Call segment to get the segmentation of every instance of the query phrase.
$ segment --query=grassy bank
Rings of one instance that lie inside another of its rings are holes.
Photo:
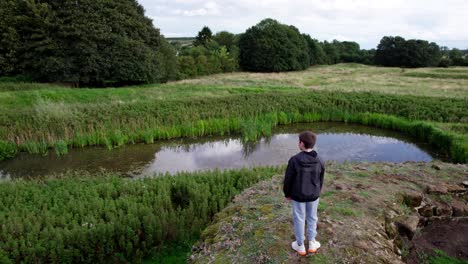
[[[235,195],[245,188],[261,180],[267,179],[279,172],[280,168],[260,168],[258,169],[218,172],[220,171],[176,175],[142,179],[129,179],[110,174],[88,175],[81,173],[71,173],[62,177],[35,181],[16,181],[0,184],[0,221],[2,225],[0,232],[0,263],[100,263],[105,262],[109,263],[140,262],[144,257],[173,242],[192,241],[211,220],[214,214],[226,206]]]
[[[454,184],[458,186],[467,176],[467,166],[436,162],[430,163],[410,163],[391,163],[328,163],[324,186],[319,204],[317,240],[321,242],[319,253],[301,257],[290,249],[290,244],[294,239],[290,205],[285,200],[281,189],[283,175],[276,175],[272,179],[261,182],[239,194],[231,204],[215,216],[215,220],[202,232],[200,241],[195,245],[189,263],[401,263],[410,256],[410,252],[404,250],[399,253],[395,250],[393,238],[386,228],[386,215],[396,216],[416,213],[414,209],[407,206],[403,201],[402,195],[406,193],[421,193],[426,199],[437,199],[444,206],[449,206],[457,200],[466,203],[467,196],[450,193],[439,196],[425,193],[426,187],[430,185],[440,186]],[[456,260],[457,256],[448,256],[444,253],[431,254],[430,249],[427,254],[421,254],[419,263],[466,263],[466,260]],[[439,238],[434,238],[434,248],[443,247],[445,243],[458,243],[454,241],[440,242]],[[422,231],[417,231],[415,236],[420,235]]]

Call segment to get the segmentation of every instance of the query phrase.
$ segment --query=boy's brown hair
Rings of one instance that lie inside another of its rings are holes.
[[[299,134],[299,141],[304,143],[304,147],[308,149],[310,149],[314,147],[316,142],[316,135],[313,133],[309,131],[305,131]]]

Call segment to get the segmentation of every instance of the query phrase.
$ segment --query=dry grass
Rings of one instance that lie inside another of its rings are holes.
[[[266,87],[282,87],[287,86],[300,88],[324,90],[357,91],[364,91],[381,92],[393,94],[405,94],[444,97],[461,97],[466,98],[468,95],[468,79],[464,79],[450,78],[451,73],[454,76],[466,73],[468,75],[468,67],[460,67],[444,69],[438,68],[408,69],[376,67],[357,64],[339,64],[330,66],[320,66],[312,67],[304,71],[279,73],[258,73],[240,72],[224,74],[211,75],[197,79],[178,81],[171,84],[188,84],[221,86],[236,87],[255,86]],[[430,73],[436,75],[442,75],[446,78],[422,78],[410,76],[405,76],[405,74],[415,72]]]

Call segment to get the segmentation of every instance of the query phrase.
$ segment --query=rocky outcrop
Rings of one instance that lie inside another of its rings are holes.
[[[433,254],[434,250],[442,248],[445,252],[449,252],[453,257],[462,258],[468,258],[468,239],[466,235],[462,235],[458,232],[465,232],[468,227],[468,187],[462,183],[460,184],[445,184],[441,183],[428,185],[424,188],[424,192],[408,191],[401,194],[403,204],[410,208],[413,212],[402,215],[386,214],[385,219],[385,230],[389,239],[393,239],[395,252],[411,251],[406,261],[409,263],[418,263],[417,256],[423,254]],[[442,235],[441,232],[447,232]]]

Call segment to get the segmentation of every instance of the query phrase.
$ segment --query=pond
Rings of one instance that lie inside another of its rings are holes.
[[[240,137],[231,135],[222,137],[218,136],[195,138],[187,138],[157,142],[153,144],[141,144],[129,145],[111,150],[100,147],[91,147],[79,149],[71,149],[67,155],[57,156],[52,149],[46,156],[21,153],[14,159],[0,162],[0,177],[4,179],[27,177],[31,178],[59,173],[69,170],[78,170],[97,171],[104,170],[121,172],[133,176],[151,175],[155,173],[175,173],[179,171],[191,171],[215,169],[231,169],[235,168],[286,164],[290,156],[298,152],[298,133],[309,129],[317,134],[317,144],[315,148],[324,160],[346,161],[389,162],[422,161],[428,162],[435,158],[442,159],[447,159],[428,145],[398,132],[351,124],[328,122],[319,122],[276,127],[271,137],[261,139],[254,143],[243,143]]]

